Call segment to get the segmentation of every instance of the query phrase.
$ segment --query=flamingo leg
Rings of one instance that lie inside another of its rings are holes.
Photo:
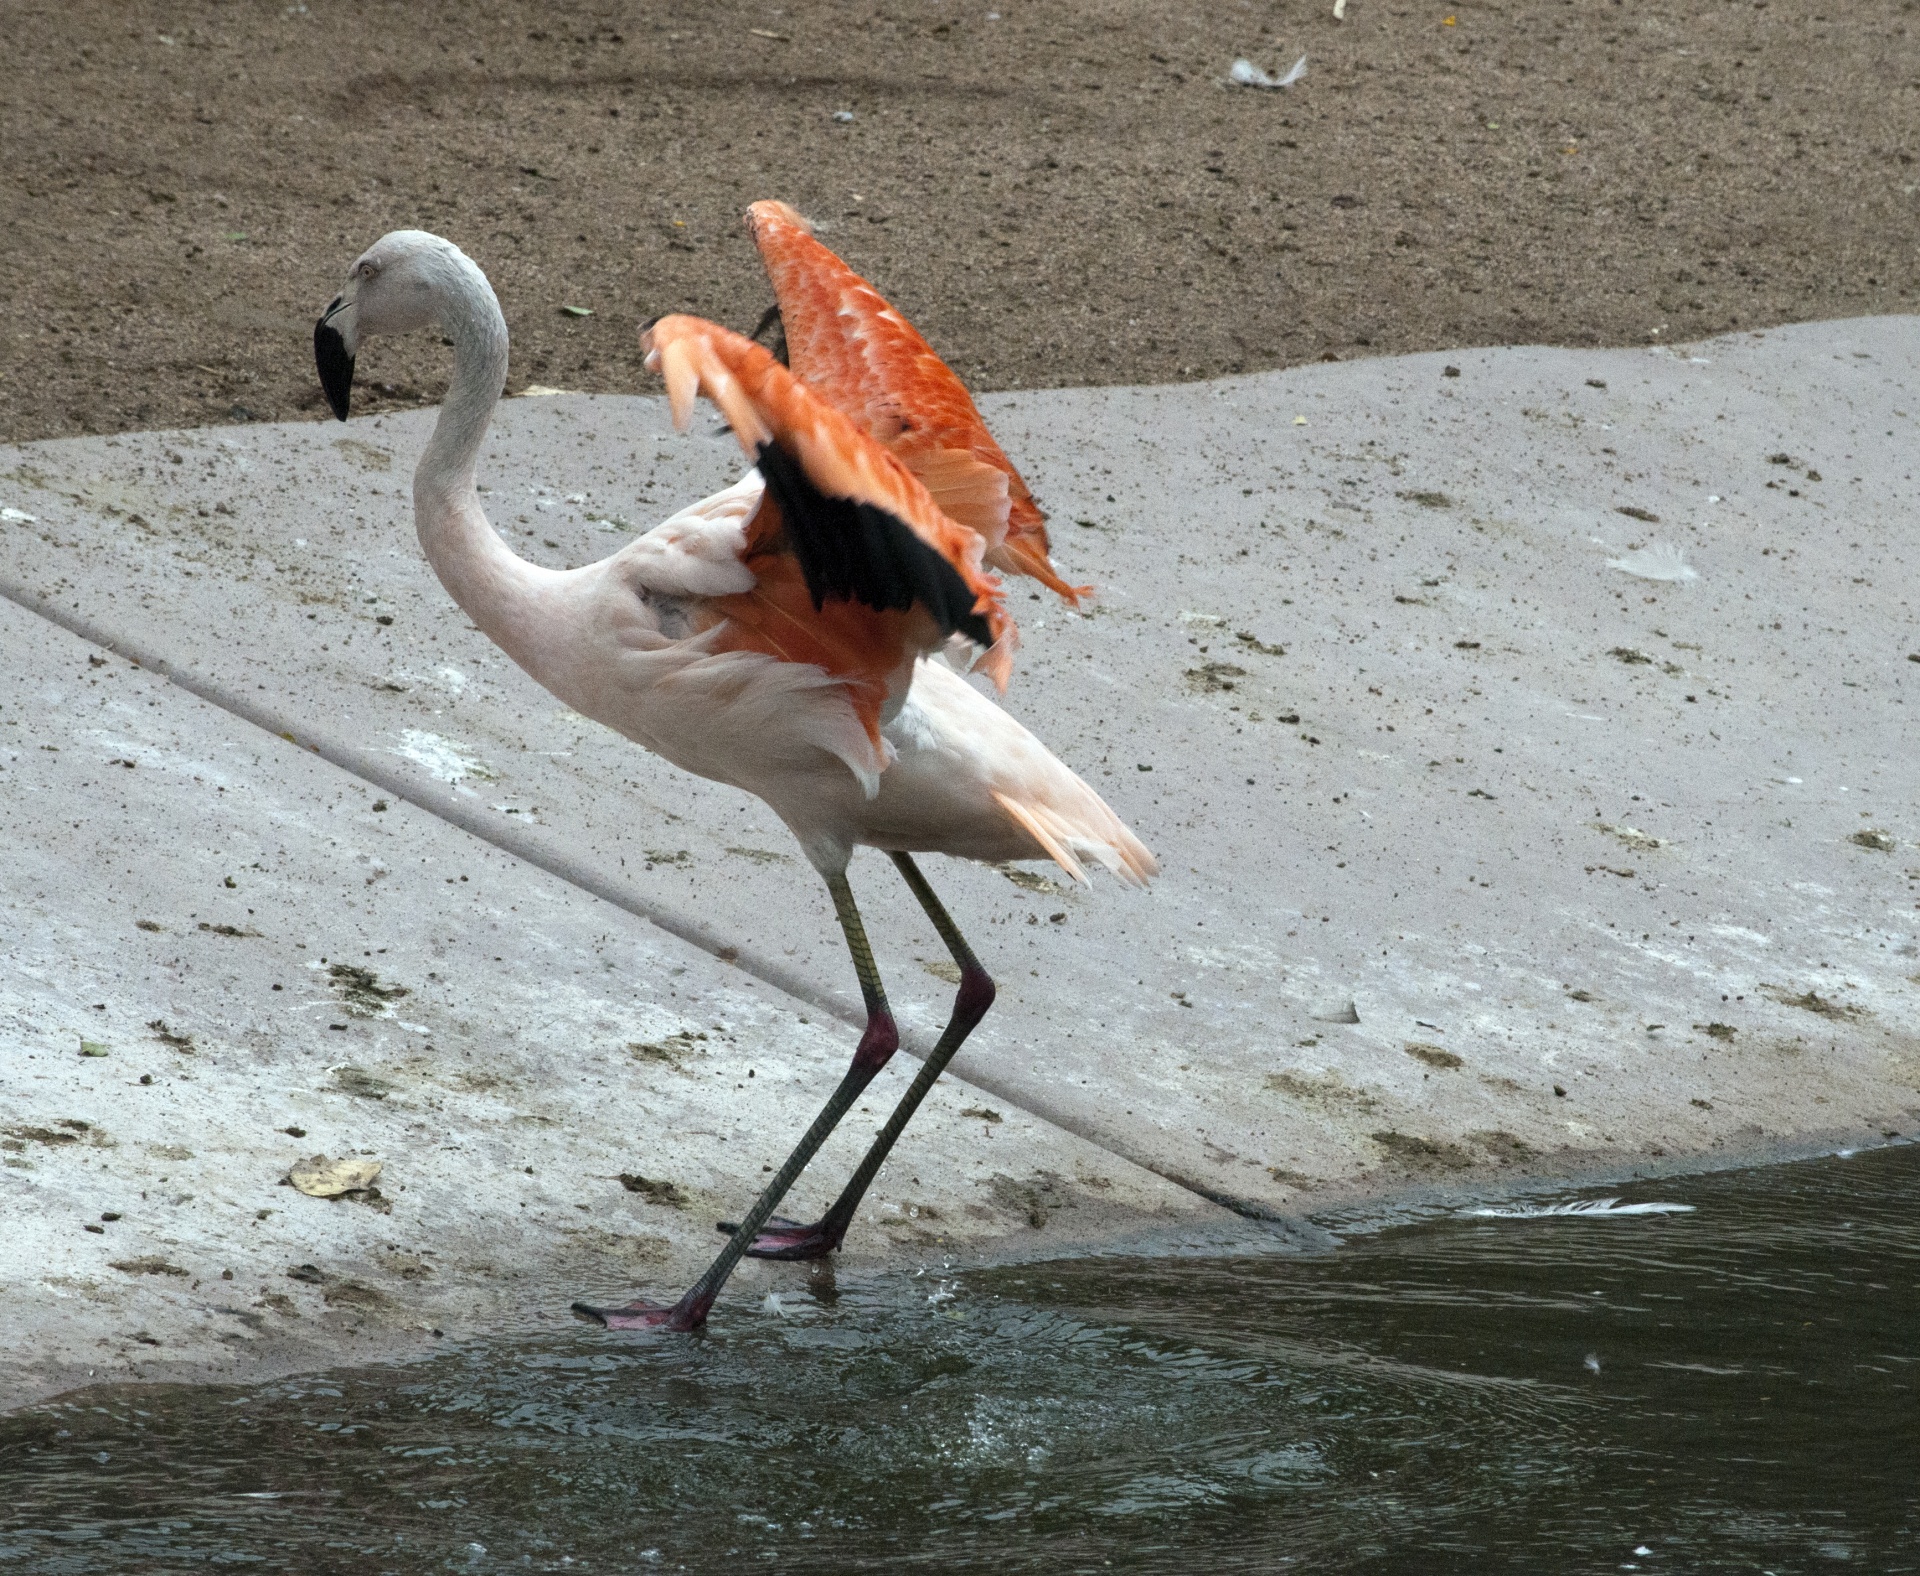
[[[777,326],[779,331],[769,347],[777,360],[783,365],[789,365],[788,347],[782,310],[777,301],[763,315],[748,338],[756,342],[760,341],[769,328]]]
[[[640,1298],[622,1306],[602,1308],[575,1301],[573,1312],[613,1329],[664,1328],[683,1332],[701,1326],[725,1282],[802,1171],[897,1048],[898,1033],[855,901],[843,871],[826,878],[855,966],[867,1012],[867,1024],[848,1071],[784,1163],[779,1168],[716,1259],[676,1304],[668,1306]]]
[[[793,1260],[822,1258],[840,1247],[859,1203],[903,1130],[970,1032],[977,1026],[994,1000],[996,987],[910,855],[898,852],[890,855],[961,970],[960,986],[949,1022],[910,1086],[834,1204],[818,1222],[806,1226],[774,1217],[761,1226],[744,1252],[757,1258]],[[739,1241],[749,1226],[723,1223],[720,1228]]]

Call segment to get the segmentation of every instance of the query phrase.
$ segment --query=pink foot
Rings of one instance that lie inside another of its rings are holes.
[[[841,1247],[847,1227],[829,1218],[807,1226],[776,1215],[760,1229],[753,1242],[745,1251],[748,1256],[764,1259],[787,1261],[822,1259]],[[721,1222],[716,1229],[731,1236],[738,1230],[736,1223]]]
[[[576,1301],[570,1306],[575,1315],[613,1330],[663,1329],[686,1333],[703,1325],[713,1298],[707,1295],[696,1296],[691,1290],[680,1302],[670,1306],[645,1299],[636,1299],[624,1305],[603,1308]]]

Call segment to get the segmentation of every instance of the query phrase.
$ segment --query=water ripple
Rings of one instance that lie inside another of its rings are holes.
[[[99,1388],[0,1420],[10,1504],[0,1557],[10,1570],[73,1576],[222,1565],[284,1571],[963,1571],[1462,1572],[1614,1569],[1793,1570],[1845,1560],[1879,1572],[1920,1570],[1920,1490],[1902,1465],[1920,1457],[1919,1149],[1662,1183],[1661,1211],[1608,1199],[1578,1213],[1634,1216],[1591,1231],[1565,1206],[1348,1232],[1335,1252],[1240,1258],[1095,1258],[950,1276],[936,1301],[906,1276],[848,1287],[831,1302],[783,1289],[777,1315],[737,1308],[704,1339],[615,1343],[595,1332],[465,1345],[432,1360],[244,1387]]]

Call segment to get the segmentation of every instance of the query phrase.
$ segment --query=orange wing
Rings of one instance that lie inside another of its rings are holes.
[[[963,384],[920,335],[871,285],[813,237],[809,223],[783,202],[761,201],[749,207],[748,223],[779,302],[792,368],[807,385],[890,451],[920,479],[945,514],[983,536],[989,565],[1038,579],[1073,605],[1091,588],[1067,585],[1051,565],[1045,519],[1020,475],[990,434]]]
[[[878,746],[881,710],[893,686],[910,681],[911,662],[958,633],[986,650],[977,665],[1004,690],[1016,633],[996,580],[982,569],[982,539],[946,516],[911,471],[749,339],[698,318],[676,314],[659,320],[641,335],[647,366],[664,374],[676,425],[684,431],[699,393],[713,400],[767,483],[766,499],[748,526],[745,560],[757,577],[755,590],[715,600],[730,622],[716,649],[756,649],[788,661],[817,664],[846,682],[862,722]]]

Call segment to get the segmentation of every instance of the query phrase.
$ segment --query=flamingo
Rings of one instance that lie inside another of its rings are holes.
[[[690,772],[755,793],[784,821],[827,886],[863,996],[867,1020],[849,1067],[813,1122],[704,1272],[676,1303],[573,1304],[577,1314],[615,1329],[700,1327],[741,1256],[806,1260],[838,1250],[860,1199],[924,1096],[991,1004],[996,987],[912,857],[924,851],[995,862],[1051,858],[1082,884],[1092,863],[1139,887],[1158,871],[1151,853],[1091,789],[945,659],[960,652],[1004,690],[1016,631],[988,562],[1036,574],[1074,599],[1050,568],[1042,519],[957,380],[908,325],[780,205],[759,205],[754,217],[804,367],[819,366],[825,398],[754,341],[689,315],[660,318],[641,335],[648,367],[663,373],[676,426],[684,432],[701,394],[720,409],[753,465],[738,482],[680,511],[601,561],[558,571],[519,559],[488,523],[475,485],[475,460],[506,378],[509,333],[486,275],[450,241],[417,229],[390,232],[360,256],[315,327],[316,366],[334,415],[347,419],[356,353],[366,339],[434,326],[453,344],[452,379],[414,477],[415,527],[428,563],[472,622],[557,699]],[[811,1225],[775,1217],[785,1193],[900,1043],[897,1029],[846,871],[858,845],[886,851],[960,968],[951,1016],[926,1061],[835,1203]],[[805,304],[864,288],[839,330]],[[915,350],[921,375],[851,353],[859,346]],[[810,275],[802,241],[824,253]]]

